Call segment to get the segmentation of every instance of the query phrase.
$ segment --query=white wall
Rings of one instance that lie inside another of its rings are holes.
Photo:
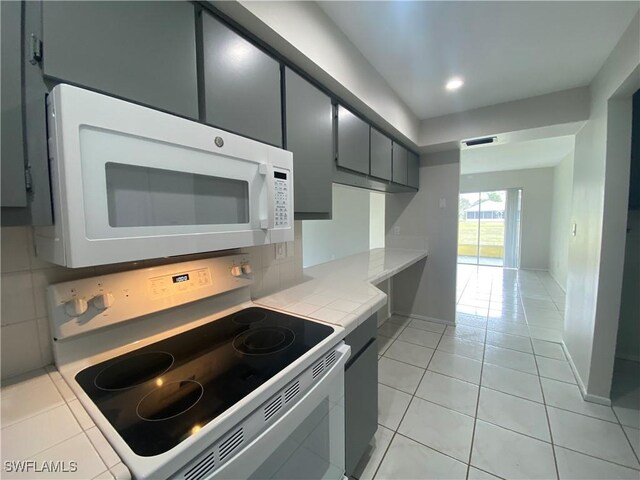
[[[568,262],[568,248],[571,231],[571,210],[572,202],[574,153],[570,152],[553,170],[553,194],[551,218],[550,246],[549,255],[549,272],[565,292],[566,288]]]
[[[553,168],[528,169],[466,175],[462,175],[460,179],[460,193],[506,189],[511,188],[522,188],[521,231],[521,242],[520,265],[522,269],[541,269],[546,270],[548,266],[551,210],[553,193]],[[462,151],[462,160],[464,163],[464,151]]]
[[[393,280],[393,307],[396,312],[421,318],[430,318],[453,323],[455,319],[457,245],[456,244],[458,221],[459,150],[435,154],[421,158],[420,177],[420,190],[416,193],[386,195],[386,247],[417,248],[428,248],[428,258],[414,265],[395,276]]]
[[[34,254],[31,229],[27,227],[1,227],[1,326],[0,330],[1,344],[1,379],[11,377],[53,363],[50,331],[45,298],[45,289],[50,284],[159,264],[191,260],[212,255],[204,254],[111,265],[73,269],[64,268],[39,260]],[[295,222],[295,241],[286,245],[291,255],[275,261],[274,245],[247,248],[241,250],[250,253],[253,272],[252,298],[256,298],[296,283],[302,280],[302,253],[301,222]]]
[[[419,121],[410,109],[400,98],[346,36],[315,2],[285,1],[244,1],[240,2],[214,1],[215,6],[252,32],[323,84],[384,127],[394,131],[406,141],[416,143],[418,138]]]
[[[384,193],[370,191],[370,243],[369,248],[372,249],[385,247],[385,203],[386,201]]]
[[[578,375],[578,382],[586,398],[606,401],[610,394],[620,302],[621,284],[623,268],[627,210],[631,128],[631,93],[640,86],[640,19],[637,14],[591,85],[591,106],[589,119],[576,136],[573,182],[572,221],[577,224],[577,235],[570,238],[564,335],[564,342],[571,361]]]
[[[309,220],[303,221],[303,263],[305,268],[369,250],[370,244],[370,194],[368,190],[333,184],[333,215],[331,220]]]

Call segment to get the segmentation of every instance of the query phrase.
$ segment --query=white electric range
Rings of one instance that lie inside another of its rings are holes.
[[[47,290],[56,365],[98,427],[136,478],[174,478],[187,480],[257,478],[343,478],[344,472],[344,365],[350,354],[342,328],[254,305],[250,299],[251,271],[248,255],[240,254],[153,267],[51,285]]]

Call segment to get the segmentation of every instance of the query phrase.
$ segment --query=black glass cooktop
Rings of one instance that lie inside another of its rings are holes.
[[[76,380],[90,398],[135,453],[141,456],[152,456],[168,451],[256,389],[335,331],[332,327],[262,308],[249,308],[199,327],[85,369],[76,375]]]

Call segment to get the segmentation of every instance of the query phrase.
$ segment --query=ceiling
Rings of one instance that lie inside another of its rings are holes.
[[[319,1],[319,5],[420,119],[424,119],[562,90],[589,84],[619,39],[638,9],[640,2],[615,2],[565,1],[547,2],[523,1],[506,2],[374,1]],[[464,78],[465,84],[459,91],[447,92],[443,86],[452,75]]]
[[[550,138],[544,138],[520,142],[470,147],[463,147],[461,151],[461,160],[460,164],[461,174],[470,174],[522,169],[551,167],[556,165],[567,155],[573,151],[575,137],[570,135]]]

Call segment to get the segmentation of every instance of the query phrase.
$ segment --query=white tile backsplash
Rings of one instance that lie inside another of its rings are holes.
[[[65,268],[48,263],[36,257],[30,227],[2,227],[0,240],[1,256],[1,301],[0,332],[2,348],[1,378],[5,379],[52,363],[53,359],[45,292],[49,284],[160,264],[191,260],[208,256],[204,254],[167,259],[159,259],[76,269]],[[298,221],[295,225],[295,241],[287,244],[285,258],[275,260],[275,245],[245,248],[240,251],[250,254],[254,282],[251,289],[252,298],[259,298],[302,281],[302,223]]]

